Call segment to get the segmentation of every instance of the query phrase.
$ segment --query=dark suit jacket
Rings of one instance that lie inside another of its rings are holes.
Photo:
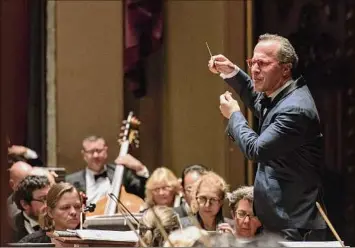
[[[234,221],[231,219],[223,217],[220,213],[216,218],[217,226],[220,224],[224,223],[228,223],[234,230]],[[190,217],[187,216],[187,217],[180,218],[180,223],[182,228],[185,228],[190,226],[194,226],[194,224],[190,218]],[[201,218],[198,213],[195,215],[194,215],[201,226],[203,229],[203,223]]]
[[[51,239],[46,235],[46,231],[42,230],[40,230],[26,236],[19,241],[19,243],[51,243]]]
[[[238,145],[247,158],[259,162],[254,184],[254,205],[256,213],[266,229],[277,231],[288,228],[322,229],[326,227],[314,203],[319,200],[322,205],[322,199],[320,173],[323,158],[322,139],[319,116],[312,96],[302,77],[283,90],[276,96],[267,112],[258,134],[250,128],[245,118],[241,112],[236,112],[232,114],[227,127],[228,134]],[[257,117],[261,118],[261,107],[259,100],[262,94],[254,91],[252,80],[245,72],[240,71],[235,77],[225,80],[240,96],[245,105],[250,108]]]
[[[13,238],[13,242],[17,242],[29,234],[25,227],[25,218],[23,215],[22,210],[21,212],[15,215],[14,220]]]
[[[131,170],[124,167],[123,180],[122,184],[124,185],[127,192],[130,193],[134,194],[144,199],[145,190],[145,186],[147,179],[147,178],[137,176],[134,171]],[[65,180],[75,186],[77,189],[86,193],[86,170],[84,169],[69,175],[67,176],[66,176]],[[114,174],[115,169],[115,165],[111,164],[107,164],[107,176],[112,183]]]
[[[187,217],[188,215],[187,211],[184,205],[187,203],[183,203],[177,207],[174,208],[174,210],[178,215],[180,219],[184,217]]]

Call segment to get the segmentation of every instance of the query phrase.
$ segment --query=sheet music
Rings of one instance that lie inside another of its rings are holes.
[[[89,220],[93,219],[108,218],[124,218],[124,216],[120,213],[114,213],[116,214],[108,215],[102,215],[88,216],[86,219],[86,220],[91,219]],[[135,218],[140,219],[143,217],[143,213],[132,213],[132,214]],[[127,216],[127,217],[132,218],[131,216]]]
[[[342,247],[340,243],[337,241],[319,242],[312,242],[308,241],[304,242],[294,242],[286,241],[284,242],[278,242],[281,244],[285,246],[286,247]]]
[[[117,231],[97,230],[76,230],[77,233],[80,238],[84,240],[95,240],[110,241],[133,242],[138,242],[138,238],[134,232],[132,231]]]

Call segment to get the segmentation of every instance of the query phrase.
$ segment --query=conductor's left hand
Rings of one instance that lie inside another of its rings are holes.
[[[232,97],[230,92],[226,91],[225,93],[220,96],[220,110],[222,114],[225,118],[230,119],[231,115],[235,112],[240,111],[240,108],[238,102]]]

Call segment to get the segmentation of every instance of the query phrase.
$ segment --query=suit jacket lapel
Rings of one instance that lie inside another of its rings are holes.
[[[116,166],[117,165],[109,164],[107,166],[107,175],[110,181],[111,184],[113,181],[114,174]]]
[[[291,93],[296,89],[304,85],[305,85],[305,81],[303,77],[301,76],[295,81],[294,81],[288,86],[279,93],[273,100],[270,107],[268,108],[264,116],[261,112],[261,119],[260,124],[258,128],[258,133],[260,134],[263,123],[271,109],[280,101],[285,98],[285,97]]]
[[[76,179],[73,183],[73,186],[79,190],[80,191],[87,193],[86,190],[86,169],[82,170],[81,169],[80,173]]]

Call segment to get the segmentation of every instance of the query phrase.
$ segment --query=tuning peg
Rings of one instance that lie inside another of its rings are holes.
[[[132,117],[131,122],[131,124],[137,126],[141,124],[141,123],[136,117]]]
[[[135,140],[134,142],[134,146],[137,148],[138,148],[140,143],[139,140]]]

